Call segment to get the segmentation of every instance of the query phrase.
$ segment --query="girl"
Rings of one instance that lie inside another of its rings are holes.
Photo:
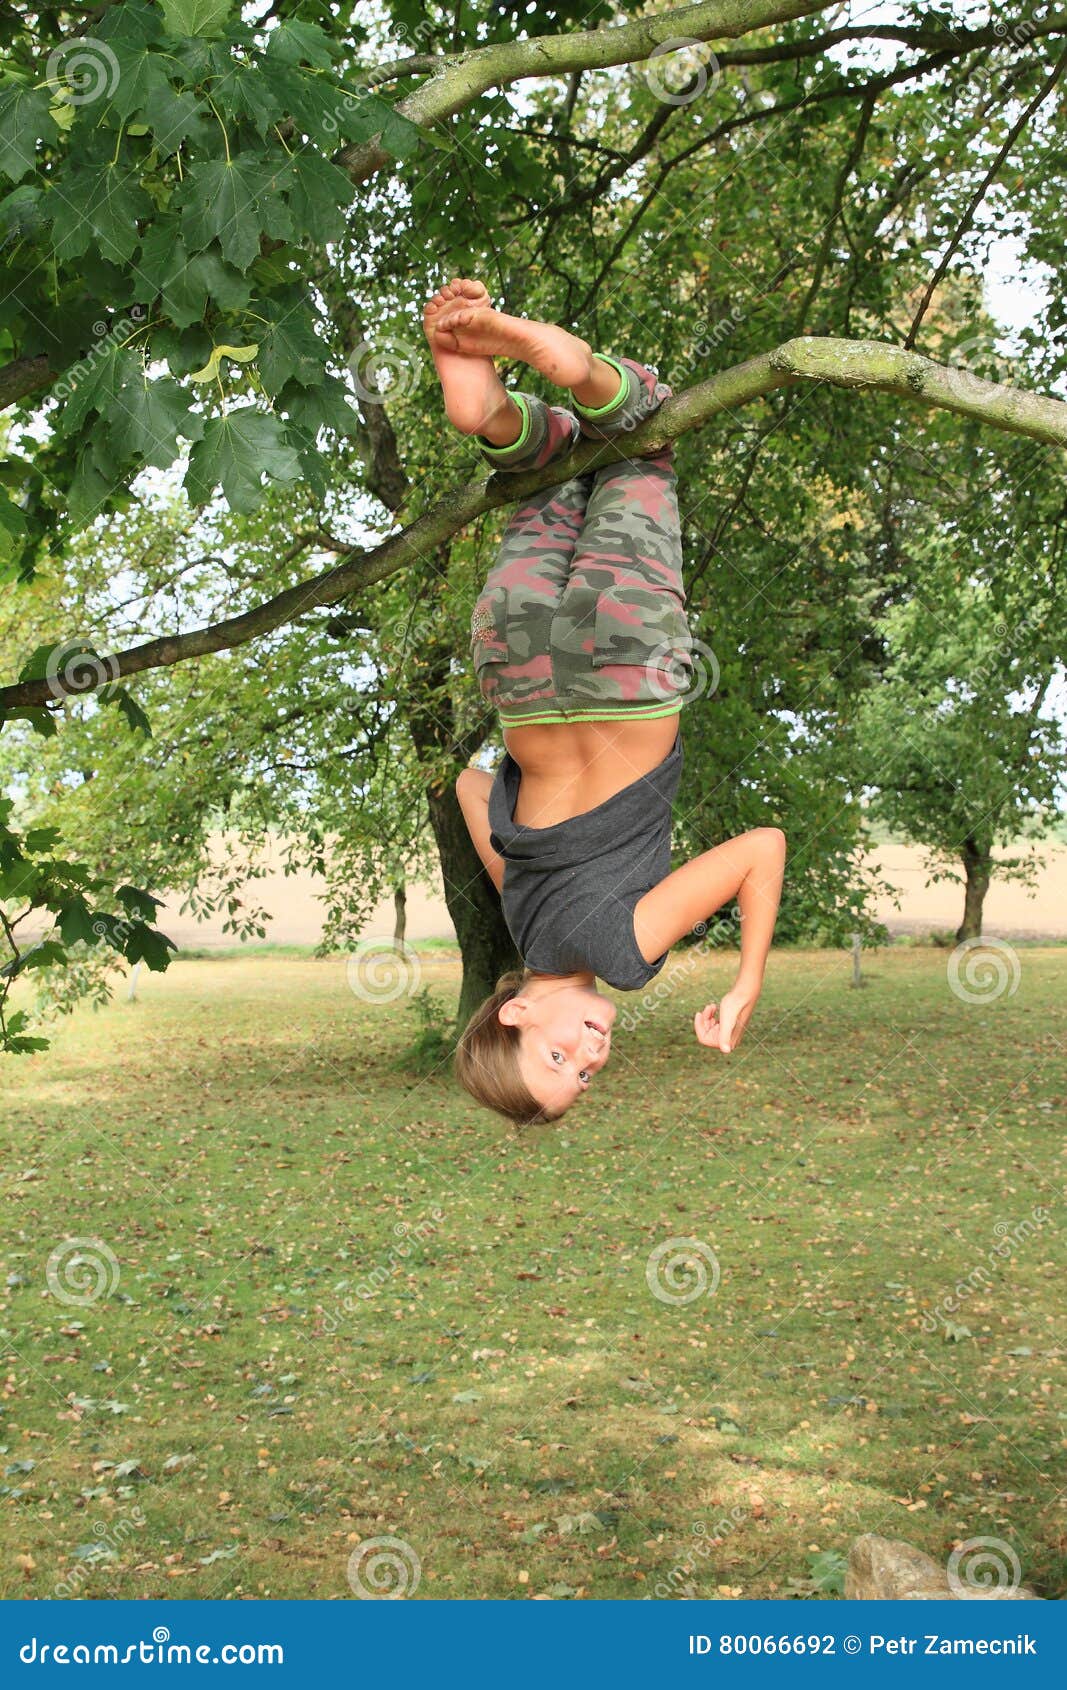
[[[499,712],[506,752],[496,775],[468,768],[457,781],[457,794],[473,843],[501,897],[505,918],[526,968],[505,978],[467,1024],[457,1051],[457,1077],[472,1095],[518,1124],[557,1119],[589,1088],[609,1057],[616,1006],[596,990],[597,977],[617,989],[639,990],[661,970],[672,945],[735,896],[741,914],[741,960],[733,988],[693,1018],[699,1043],[725,1052],[737,1047],[759,995],[781,889],[786,836],[776,827],[757,828],[670,870],[671,809],[683,763],[678,718],[691,665],[671,446],[640,458],[613,463],[532,495],[516,509],[472,617],[472,656],[482,693]],[[671,393],[654,371],[631,359],[601,354],[562,328],[496,312],[482,283],[456,278],[429,301],[423,319],[451,424],[474,438],[494,471],[529,471],[567,454],[582,436],[607,439],[639,426]],[[550,406],[531,392],[505,390],[493,363],[496,356],[519,360],[570,393],[571,408]]]

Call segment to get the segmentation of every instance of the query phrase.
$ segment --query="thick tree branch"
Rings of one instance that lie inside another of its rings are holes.
[[[891,394],[948,411],[1047,444],[1067,447],[1067,402],[1004,384],[989,382],[888,343],[804,337],[728,369],[671,398],[640,428],[612,442],[585,441],[565,459],[526,474],[483,476],[447,491],[437,504],[399,532],[372,549],[351,549],[337,566],[233,618],[179,635],[164,636],[110,657],[100,665],[100,683],[232,648],[291,622],[317,607],[337,604],[411,563],[429,558],[433,551],[484,513],[606,463],[654,451],[683,434],[775,390],[810,381]],[[29,706],[46,706],[57,701],[56,683],[44,679],[16,683],[0,689],[0,713]]]
[[[38,389],[52,384],[56,378],[56,374],[51,368],[46,356],[18,357],[0,368],[0,411],[12,405]]]
[[[443,59],[441,71],[398,103],[397,110],[419,126],[428,127],[467,108],[492,87],[504,87],[529,78],[555,76],[646,60],[665,42],[733,39],[767,26],[826,11],[830,0],[702,0],[697,4],[669,10],[612,27],[496,43]],[[333,161],[355,181],[366,180],[392,161],[373,141],[342,148]]]

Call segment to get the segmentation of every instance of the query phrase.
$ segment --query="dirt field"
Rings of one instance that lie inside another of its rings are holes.
[[[899,891],[899,909],[887,898],[875,906],[892,933],[915,934],[937,930],[955,930],[962,910],[962,889],[949,883],[927,886],[922,852],[908,846],[886,845],[873,852],[870,861],[880,867],[881,876]],[[1067,939],[1067,849],[1049,846],[1035,896],[1016,883],[994,883],[986,900],[985,933],[1007,939]],[[321,934],[321,912],[316,895],[322,883],[308,873],[286,878],[279,869],[257,884],[255,896],[273,916],[267,938],[275,944],[316,944]],[[454,938],[454,929],[439,889],[408,888],[407,935],[409,939]],[[181,947],[216,948],[234,943],[223,931],[221,919],[200,922],[180,913],[178,899],[160,911],[159,926]],[[367,938],[392,935],[393,911],[391,900],[379,907],[366,930]]]

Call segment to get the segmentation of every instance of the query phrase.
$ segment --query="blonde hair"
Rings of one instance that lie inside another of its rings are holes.
[[[499,1018],[499,1008],[519,993],[532,975],[528,970],[507,972],[498,979],[494,993],[482,1003],[470,1018],[457,1044],[454,1063],[456,1077],[465,1090],[479,1102],[500,1114],[519,1127],[557,1120],[565,1111],[547,1111],[531,1093],[522,1076],[519,1064],[521,1032],[518,1026],[503,1023]]]

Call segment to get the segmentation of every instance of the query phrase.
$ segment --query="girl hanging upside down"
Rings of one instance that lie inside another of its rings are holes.
[[[697,1041],[722,1052],[737,1048],[760,992],[782,885],[786,836],[776,827],[758,827],[670,870],[671,810],[683,763],[678,718],[692,667],[671,446],[648,455],[607,465],[532,495],[517,507],[472,616],[472,656],[481,691],[498,711],[506,750],[497,772],[463,770],[456,791],[475,847],[496,888],[525,971],[505,977],[468,1023],[457,1048],[457,1076],[472,1096],[520,1124],[558,1118],[587,1090],[609,1057],[616,1006],[596,990],[597,978],[620,990],[640,990],[659,972],[672,946],[736,896],[741,916],[740,968],[732,989],[693,1018]],[[563,328],[496,312],[482,283],[458,278],[441,289],[425,308],[424,322],[451,425],[475,439],[494,471],[530,471],[567,454],[582,436],[603,439],[631,431],[671,394],[653,370],[631,359],[599,354]],[[570,409],[549,405],[532,393],[504,389],[493,359],[520,360],[570,394]]]

